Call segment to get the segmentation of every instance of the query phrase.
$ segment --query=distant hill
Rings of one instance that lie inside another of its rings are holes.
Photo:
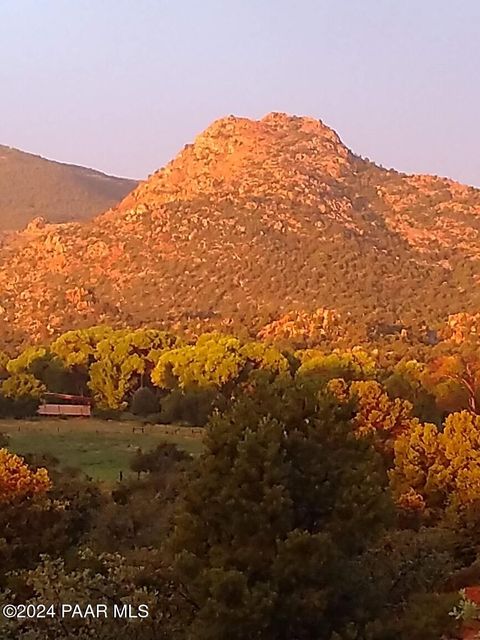
[[[88,219],[114,205],[136,186],[136,181],[109,176],[94,170],[52,161],[8,147],[0,145],[0,230],[20,229],[35,217],[41,216],[52,222],[68,222]]]
[[[347,336],[353,343],[393,330],[408,336],[409,327],[416,327],[429,339],[431,328],[456,312],[480,312],[480,191],[443,178],[403,174],[380,167],[353,154],[329,127],[314,119],[272,113],[259,121],[230,117],[215,122],[169,164],[141,184],[118,205],[97,218],[82,224],[54,225],[32,224],[27,230],[11,235],[0,249],[0,333],[6,341],[27,339],[45,340],[63,330],[103,322],[119,325],[164,324],[204,331],[213,327],[275,338],[309,334]]]

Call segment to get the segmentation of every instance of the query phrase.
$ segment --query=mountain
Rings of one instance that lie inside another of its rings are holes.
[[[87,219],[104,211],[118,202],[137,185],[137,181],[109,176],[94,170],[72,165],[63,164],[8,147],[0,145],[0,230],[20,229],[35,217],[42,216],[53,222],[67,222]]]
[[[278,338],[315,335],[335,339],[347,336],[358,342],[390,331],[422,331],[427,335],[451,314],[480,312],[480,191],[443,178],[420,175],[406,175],[380,167],[348,151],[335,132],[318,120],[273,113],[258,121],[231,116],[215,122],[166,166],[135,188],[120,204],[90,222],[55,225],[34,222],[26,230],[9,235],[0,248],[0,333],[5,341],[45,340],[63,330],[103,322],[119,325],[164,324],[198,331],[218,327]]]

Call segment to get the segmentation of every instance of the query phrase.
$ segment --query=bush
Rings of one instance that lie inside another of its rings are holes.
[[[222,397],[218,392],[211,390],[197,390],[184,392],[179,390],[173,390],[168,396],[161,401],[161,422],[167,424],[179,422],[188,424],[194,426],[204,426],[215,408],[222,404]]]
[[[11,409],[13,418],[20,419],[29,417],[33,417],[37,415],[39,404],[39,399],[34,397],[28,396],[21,396],[12,401],[12,407]]]
[[[130,408],[132,413],[137,416],[147,416],[152,414],[156,414],[159,412],[160,406],[159,400],[153,390],[147,387],[140,387],[133,395]]]
[[[190,459],[190,455],[176,447],[176,445],[169,443],[162,443],[152,450],[144,452],[139,449],[136,453],[130,464],[130,469],[137,473],[156,473],[167,472],[178,463],[186,461]]]
[[[14,418],[19,419],[36,416],[39,404],[39,399],[35,397],[24,395],[14,398],[0,395],[0,417]]]
[[[428,593],[426,594],[416,594],[410,598],[400,619],[393,631],[400,640],[436,640],[441,637],[453,637],[459,623],[449,613],[458,602],[458,593],[450,593],[442,594]]]

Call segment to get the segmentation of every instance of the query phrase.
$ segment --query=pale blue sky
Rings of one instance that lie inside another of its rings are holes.
[[[230,113],[257,118],[272,110],[318,117],[337,130],[346,144],[359,154],[403,171],[437,173],[480,186],[480,0],[0,0],[0,142],[60,160],[91,166],[116,174],[142,178],[162,165],[214,119]]]

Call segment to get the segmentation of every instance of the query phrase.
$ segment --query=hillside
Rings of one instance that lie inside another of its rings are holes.
[[[258,122],[229,116],[214,123],[171,162],[139,186],[117,206],[96,219],[81,224],[45,225],[41,222],[11,236],[0,249],[0,330],[6,340],[45,339],[65,329],[105,322],[120,325],[165,324],[202,330],[216,326],[274,337],[288,337],[299,333],[336,338],[343,335],[356,342],[403,328],[428,335],[428,330],[454,312],[480,312],[480,191],[443,178],[405,175],[380,167],[351,153],[343,144],[335,132],[317,120],[272,113]]]
[[[0,230],[22,229],[33,218],[41,216],[52,222],[67,222],[88,219],[114,205],[136,186],[136,181],[109,176],[97,171],[77,166],[58,163],[8,147],[0,145]]]

